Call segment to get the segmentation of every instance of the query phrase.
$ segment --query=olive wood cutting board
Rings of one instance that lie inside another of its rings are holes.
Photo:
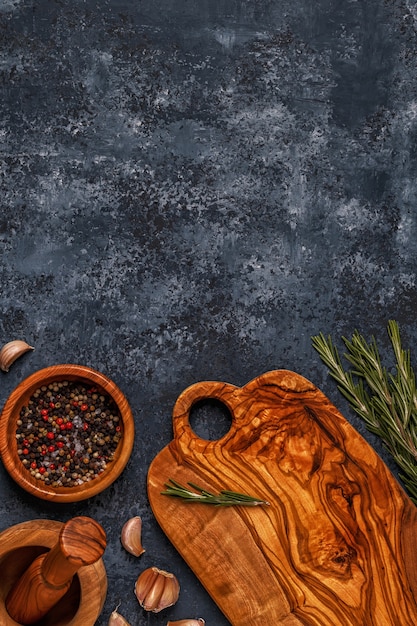
[[[300,375],[286,370],[266,372],[241,388],[222,382],[200,382],[188,388],[179,396],[173,411],[174,440],[153,459],[148,474],[148,495],[153,512],[162,529],[233,626],[309,625],[320,626],[410,626],[417,623],[417,509],[377,454],[317,387]],[[255,496],[269,502],[269,506],[245,507],[241,506],[221,507],[198,503],[189,503],[161,494],[169,477],[183,484],[191,481],[211,491],[230,490]],[[192,430],[189,420],[191,407],[197,402],[216,398],[227,407],[232,417],[229,433],[215,441],[202,440]]]

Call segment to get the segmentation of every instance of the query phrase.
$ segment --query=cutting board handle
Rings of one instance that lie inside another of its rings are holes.
[[[232,429],[235,425],[236,419],[235,411],[237,407],[237,402],[235,393],[238,388],[231,384],[213,381],[205,381],[193,384],[187,388],[181,393],[176,402],[173,411],[173,423],[174,439],[181,442],[187,446],[203,446],[207,449],[207,441],[199,438],[192,429],[190,423],[190,413],[193,406],[197,403],[206,400],[217,400],[224,404],[230,412],[232,420]],[[229,433],[226,433],[224,437],[211,443],[218,445]]]

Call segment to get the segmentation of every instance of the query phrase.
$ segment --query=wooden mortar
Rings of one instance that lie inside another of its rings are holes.
[[[26,626],[31,623],[35,626],[93,626],[102,610],[107,592],[107,580],[105,568],[101,557],[106,545],[104,531],[95,521],[87,517],[77,517],[65,523],[48,520],[33,520],[16,525],[0,533],[0,625],[5,626]],[[24,621],[15,621],[23,617]]]

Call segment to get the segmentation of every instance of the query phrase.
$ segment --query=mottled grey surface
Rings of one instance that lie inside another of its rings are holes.
[[[171,438],[171,412],[178,394],[191,383],[211,378],[241,385],[269,369],[291,368],[316,382],[363,434],[364,430],[343,402],[312,347],[310,337],[321,331],[338,339],[357,328],[368,337],[374,332],[390,360],[386,323],[391,318],[399,320],[405,345],[416,349],[417,157],[417,6],[413,0],[257,0],[119,0],[0,0],[1,84],[0,340],[23,338],[36,347],[0,379],[1,404],[20,381],[39,368],[62,362],[84,363],[110,376],[125,391],[135,415],[137,434],[133,455],[122,477],[106,492],[86,503],[64,506],[50,505],[25,495],[0,466],[0,529],[36,517],[64,520],[75,514],[90,514],[104,525],[110,542],[104,556],[109,578],[108,600],[97,626],[104,626],[112,609],[121,601],[120,610],[133,625],[163,625],[168,620],[201,615],[210,626],[228,623],[159,530],[148,505],[145,486],[148,464]],[[163,615],[146,615],[139,608],[131,590],[139,571],[152,564],[177,572],[182,588],[180,602]],[[139,562],[120,549],[120,525],[134,513],[143,516],[145,554]],[[199,433],[212,434],[211,413],[202,415]],[[387,462],[391,463],[379,441],[364,433]]]

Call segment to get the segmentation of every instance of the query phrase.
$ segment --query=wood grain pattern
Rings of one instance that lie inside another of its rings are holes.
[[[173,412],[174,440],[152,461],[148,476],[148,494],[153,511],[161,527],[201,581],[233,626],[282,624],[286,626],[409,626],[417,622],[417,587],[416,548],[417,510],[377,454],[312,383],[292,371],[278,370],[266,373],[242,388],[215,382],[198,383],[185,390],[178,399]],[[224,509],[200,504],[187,504],[160,494],[164,483],[170,477],[184,483],[190,480],[212,490],[228,489],[257,496],[270,502],[270,507],[254,508],[236,507]],[[189,412],[195,403],[208,398],[218,399],[230,409],[232,423],[229,432],[218,441],[206,441],[196,436],[189,425]]]
[[[51,366],[37,371],[19,384],[6,401],[0,419],[0,456],[6,469],[14,480],[26,491],[42,499],[57,502],[73,502],[87,499],[101,492],[112,484],[118,477],[126,466],[132,452],[134,440],[134,420],[130,407],[126,398],[119,388],[109,379],[101,373],[89,367],[73,364]],[[16,424],[22,407],[26,404],[33,393],[39,386],[62,380],[79,381],[89,384],[94,384],[109,394],[117,404],[122,418],[122,437],[115,453],[114,458],[101,475],[79,486],[67,487],[53,487],[35,478],[24,468],[17,453],[16,434]]]
[[[16,622],[24,624],[33,624],[47,614],[51,609],[67,592],[71,585],[73,576],[81,567],[93,564],[101,558],[106,546],[106,538],[103,528],[91,518],[80,516],[72,519],[63,525],[57,543],[49,551],[38,556],[30,565],[21,577],[10,590],[6,599],[6,608],[8,613]]]
[[[0,533],[0,626],[20,626],[21,623],[12,618],[6,608],[6,599],[11,590],[40,555],[45,555],[55,548],[60,536],[64,523],[40,519],[21,523]],[[82,566],[73,577],[71,586],[64,596],[49,611],[39,622],[39,626],[94,626],[102,610],[107,592],[107,578],[103,560],[100,558],[90,565]]]

